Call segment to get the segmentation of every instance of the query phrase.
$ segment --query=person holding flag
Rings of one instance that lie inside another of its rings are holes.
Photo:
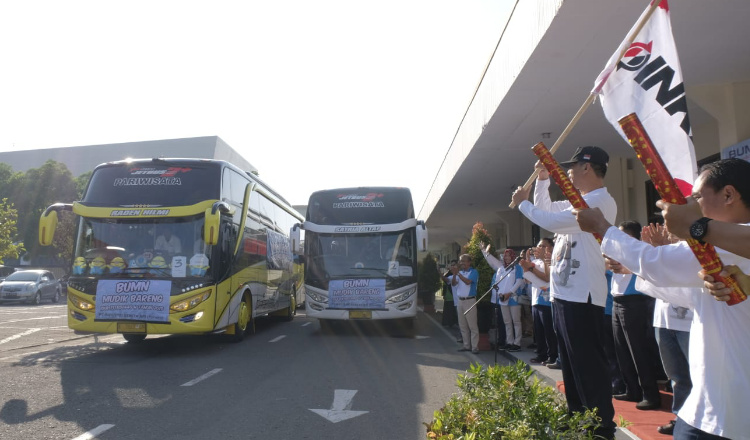
[[[692,308],[695,314],[690,330],[689,355],[690,375],[693,387],[678,413],[673,433],[675,439],[734,439],[747,438],[750,431],[750,420],[746,415],[750,400],[750,370],[746,369],[750,362],[750,338],[746,337],[750,330],[750,301],[745,301],[729,306],[709,295],[702,279],[696,275],[702,267],[687,243],[683,242],[655,247],[637,240],[620,231],[596,209],[576,210],[576,218],[582,230],[602,235],[601,252],[614,259],[642,279],[635,285],[639,290],[677,305]],[[694,185],[693,195],[701,209],[703,216],[725,222],[748,225],[750,221],[750,163],[737,159],[727,159],[705,165]],[[717,248],[717,254],[727,265],[734,265],[747,274],[750,270],[750,260]]]
[[[520,187],[513,193],[512,201],[527,218],[542,228],[558,234],[553,248],[550,272],[550,289],[554,325],[559,344],[558,358],[561,364],[567,404],[570,411],[579,412],[596,408],[602,424],[594,433],[606,439],[614,439],[615,427],[609,364],[605,353],[602,333],[605,307],[608,293],[604,259],[594,236],[582,231],[571,214],[573,205],[568,201],[552,202],[549,193],[550,175],[541,162],[537,162],[538,176],[534,191],[534,203],[527,201],[531,189]],[[571,160],[560,164],[568,168],[569,179],[589,206],[600,208],[610,222],[614,222],[617,212],[616,203],[604,185],[609,156],[601,147],[587,146],[577,149]]]

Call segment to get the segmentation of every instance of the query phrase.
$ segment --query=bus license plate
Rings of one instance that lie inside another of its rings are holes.
[[[118,333],[146,333],[146,323],[131,323],[117,323],[117,329]]]
[[[372,312],[368,310],[352,310],[350,311],[349,312],[349,319],[371,319],[372,317]]]

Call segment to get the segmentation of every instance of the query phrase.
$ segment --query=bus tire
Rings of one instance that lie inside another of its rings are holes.
[[[400,320],[400,322],[402,331],[404,336],[412,338],[416,335],[415,324],[416,318],[404,318]]]
[[[289,322],[293,320],[295,315],[296,315],[296,300],[293,294],[290,297],[290,303],[285,315],[284,314],[283,320]]]
[[[129,343],[135,344],[140,343],[144,341],[146,337],[146,334],[132,333],[123,333],[122,335],[125,340]]]
[[[238,320],[234,325],[234,333],[227,335],[230,341],[235,343],[240,342],[243,340],[246,334],[255,334],[255,323],[252,317],[252,309],[250,296],[246,294],[239,306]]]
[[[325,319],[319,319],[320,329],[321,333],[326,334],[331,334],[335,333],[335,324],[336,324],[333,320]]]

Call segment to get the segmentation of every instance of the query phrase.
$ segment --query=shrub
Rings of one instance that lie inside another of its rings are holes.
[[[492,243],[492,238],[481,222],[477,222],[472,229],[472,235],[469,242],[463,246],[463,252],[471,255],[474,268],[478,271],[479,279],[477,286],[477,295],[480,296],[490,288],[491,284],[491,280],[495,272],[489,265],[483,255],[480,243]],[[483,301],[490,302],[490,297],[488,294]],[[494,252],[494,247],[490,250]]]
[[[491,366],[485,369],[478,365],[471,365],[468,375],[459,375],[457,383],[461,392],[453,396],[442,409],[435,412],[433,422],[427,425],[427,438],[438,440],[488,440],[493,439],[516,440],[553,440],[594,439],[593,429],[600,425],[593,410],[582,413],[569,413],[563,397],[552,388],[542,382],[528,369],[522,361],[510,366]]]

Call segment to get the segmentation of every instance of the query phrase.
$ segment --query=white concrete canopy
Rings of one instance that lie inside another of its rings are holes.
[[[417,218],[426,220],[430,235],[430,248],[439,254],[455,253],[457,245],[466,244],[476,221],[482,221],[500,246],[531,245],[531,224],[508,206],[513,188],[524,183],[530,175],[536,158],[529,148],[541,140],[550,148],[588,96],[599,73],[649,3],[643,1],[545,0],[523,0],[518,2],[473,100],[469,107]],[[750,16],[750,3],[746,0],[672,0],[669,4],[674,35],[681,62],[698,160],[718,153],[723,148],[750,137],[750,39],[746,33]],[[568,160],[577,146],[599,145],[612,156],[606,184],[618,202],[618,221],[628,218],[645,222],[645,174],[630,147],[604,118],[600,104],[596,102],[584,115],[555,155],[558,160]]]

